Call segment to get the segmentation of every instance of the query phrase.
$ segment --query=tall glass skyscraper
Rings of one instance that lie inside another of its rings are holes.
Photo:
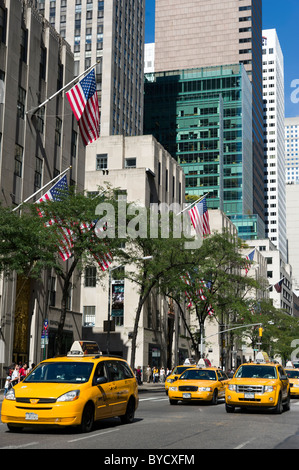
[[[264,236],[263,225],[258,217],[251,218],[253,214],[252,147],[252,87],[243,64],[232,65],[145,74],[145,110],[144,133],[154,135],[157,139],[183,167],[186,179],[186,194],[199,196],[207,194],[208,206],[212,208],[220,208],[229,216],[238,216],[238,222],[243,226],[242,215],[246,214],[253,222],[246,225],[245,232],[255,236]]]
[[[264,222],[264,145],[262,77],[262,0],[199,0],[195,1],[187,0],[171,0],[171,9],[169,0],[156,0],[155,20],[155,72],[159,72],[191,69],[201,67],[217,66],[242,63],[252,84],[252,140],[253,162],[252,166],[253,212]]]

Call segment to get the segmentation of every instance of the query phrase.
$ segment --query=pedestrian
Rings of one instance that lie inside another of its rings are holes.
[[[160,382],[163,383],[165,382],[165,370],[163,366],[162,367],[160,370]]]
[[[146,369],[146,373],[147,383],[150,383],[151,379],[152,371],[150,365],[148,365]]]
[[[7,376],[6,379],[6,381],[4,387],[4,396],[5,396],[7,392],[11,387],[11,376]]]
[[[143,384],[142,383],[141,377],[142,375],[141,367],[139,366],[138,365],[136,372],[136,376],[138,384],[139,385]]]
[[[20,379],[19,366],[20,365],[16,364],[11,376],[11,382],[12,386],[15,386],[18,382],[19,384]]]
[[[20,376],[20,380],[23,380],[26,376],[28,373],[29,372],[27,363],[23,363],[25,364],[19,369]]]
[[[153,370],[153,383],[158,383],[159,379],[159,369],[155,366]]]

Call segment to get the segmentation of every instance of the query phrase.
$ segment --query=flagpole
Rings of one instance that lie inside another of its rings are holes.
[[[54,178],[43,186],[43,187],[39,189],[34,193],[22,202],[16,207],[11,211],[16,211],[19,207],[27,202],[49,185],[54,182],[54,181],[62,176],[73,167],[71,166],[69,167]]]
[[[277,283],[276,283],[274,284],[273,284],[266,288],[266,290],[267,290],[275,286]],[[285,280],[285,276],[279,280],[278,283],[282,281],[284,278]]]
[[[187,207],[177,214],[176,214],[177,216],[183,213],[184,212],[192,206],[196,204],[205,198],[209,193],[209,192],[207,193],[203,196],[202,196],[197,200],[189,205]]]
[[[27,114],[36,112],[38,109],[42,107],[63,91],[74,82],[80,78],[82,76],[88,72],[99,63],[100,63],[99,59],[98,61],[83,72],[72,80],[67,84],[59,90],[37,107],[33,108],[25,113],[27,116]]]

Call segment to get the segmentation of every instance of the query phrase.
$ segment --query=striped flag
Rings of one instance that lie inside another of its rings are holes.
[[[274,287],[277,293],[281,293],[282,289],[282,286],[284,278],[283,278],[275,284]]]
[[[245,266],[245,275],[247,275],[247,273],[248,273],[250,269],[251,263],[252,262],[254,257],[255,249],[247,255],[246,256],[246,260],[248,261]]]
[[[100,121],[98,100],[96,86],[95,73],[94,68],[78,83],[69,91],[66,94],[67,97],[74,114],[78,122],[81,135],[85,146],[94,141],[99,137],[99,127]]]
[[[63,222],[57,219],[55,216],[51,215],[49,220],[45,224],[45,226],[50,226],[55,225],[60,239],[58,248],[58,252],[64,262],[72,256],[73,240],[73,235],[72,231],[68,228],[63,226]],[[43,196],[36,201],[37,204],[41,203],[45,203],[51,201],[60,201],[65,197],[68,190],[67,178],[65,174],[63,177],[59,179],[57,183],[52,186]],[[47,217],[48,215],[45,211],[38,207],[38,210],[40,217]]]
[[[197,234],[201,236],[202,237],[211,233],[210,229],[208,209],[207,208],[206,197],[204,197],[201,201],[196,204],[193,208],[188,211],[193,226]]]
[[[109,267],[113,260],[112,254],[108,249],[106,253],[97,254],[91,247],[89,249],[94,258],[98,264],[102,271],[106,271]],[[82,223],[80,227],[80,228],[83,233],[92,230],[92,234],[90,240],[93,244],[94,245],[96,244],[94,243],[99,243],[99,238],[95,239],[95,235],[94,230],[97,221],[93,221],[91,224],[87,223]],[[99,230],[104,230],[104,228]]]

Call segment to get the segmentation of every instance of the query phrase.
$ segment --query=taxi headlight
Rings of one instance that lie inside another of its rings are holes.
[[[265,386],[265,387],[264,391],[267,392],[273,392],[274,388],[273,386]]]
[[[299,385],[299,384],[293,384],[293,387],[297,387],[298,389]]]
[[[173,386],[168,389],[171,391],[176,391],[179,389],[177,387]]]
[[[9,390],[8,391],[5,396],[5,399],[10,400],[16,400],[15,395],[14,389],[12,388]]]
[[[74,401],[78,399],[79,397],[80,391],[78,390],[74,390],[69,392],[68,392],[64,394],[57,398],[57,402],[65,402]]]
[[[199,386],[198,391],[205,391],[209,392],[213,390],[212,389],[211,387],[200,387]]]
[[[229,390],[232,391],[236,391],[236,385],[234,384],[229,384],[228,387]]]

